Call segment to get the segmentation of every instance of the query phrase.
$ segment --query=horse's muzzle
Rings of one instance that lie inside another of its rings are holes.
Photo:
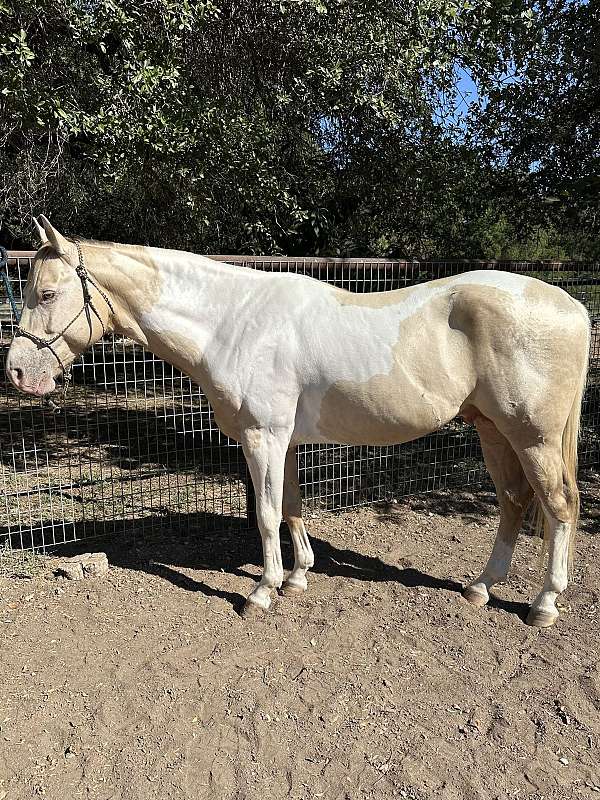
[[[6,373],[11,383],[21,392],[40,397],[55,391],[56,385],[52,372],[54,364],[50,365],[45,357],[41,356],[39,351],[21,347],[12,343],[6,358]]]

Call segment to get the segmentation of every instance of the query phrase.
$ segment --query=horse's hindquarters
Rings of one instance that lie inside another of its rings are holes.
[[[561,436],[586,368],[589,345],[589,321],[584,310],[563,291],[537,281],[533,281],[530,296],[512,305],[497,304],[494,297],[480,295],[477,299],[469,291],[469,305],[455,305],[453,311],[470,343],[478,383],[469,401],[485,416],[492,419],[502,433],[510,439],[514,446],[527,446],[536,443],[540,437],[547,439]]]

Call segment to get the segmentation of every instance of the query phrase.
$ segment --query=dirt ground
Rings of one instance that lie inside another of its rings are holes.
[[[107,577],[74,582],[52,577],[47,561],[33,578],[3,578],[0,582],[0,629],[2,656],[0,687],[0,799],[200,800],[408,798],[564,800],[600,794],[600,674],[598,665],[600,476],[592,473],[584,483],[584,510],[574,582],[562,598],[562,616],[556,627],[541,631],[524,625],[527,604],[535,592],[539,543],[525,534],[520,538],[513,573],[486,609],[474,609],[462,599],[459,589],[479,571],[489,552],[497,517],[494,495],[444,492],[342,514],[308,514],[316,560],[305,596],[277,598],[270,615],[252,623],[237,613],[259,570],[260,552],[257,534],[233,530],[225,535],[192,530],[188,536],[102,545],[112,565]],[[291,566],[291,545],[284,534],[284,559]]]

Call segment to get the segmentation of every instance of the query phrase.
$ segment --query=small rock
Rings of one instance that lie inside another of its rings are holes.
[[[81,580],[87,577],[98,577],[107,573],[109,568],[107,557],[105,553],[86,553],[71,558],[65,559],[57,566],[56,570],[57,574],[72,580]]]
[[[563,756],[558,759],[560,763],[564,765],[568,765],[569,763],[568,759],[565,757]]]

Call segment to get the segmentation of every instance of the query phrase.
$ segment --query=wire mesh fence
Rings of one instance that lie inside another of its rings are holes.
[[[3,498],[0,508],[0,533],[7,549],[45,549],[56,544],[119,532],[125,535],[139,531],[220,530],[234,525],[244,529],[251,524],[252,496],[241,448],[218,430],[207,402],[200,389],[184,375],[128,339],[108,336],[91,349],[73,367],[73,384],[58,414],[11,389],[2,373],[0,429],[0,457]],[[479,484],[486,476],[476,433],[457,419],[435,433],[411,443],[387,447],[310,445],[299,448],[300,479],[308,503],[339,510],[378,500],[396,498],[420,492]],[[600,265],[595,263],[559,263],[408,262],[352,259],[233,257],[215,257],[257,269],[302,273],[355,292],[381,291],[409,286],[477,268],[492,267],[531,275],[562,287],[587,306],[592,320],[590,373],[583,411],[580,462],[585,467],[600,464]],[[8,269],[19,302],[33,253],[12,253]],[[2,365],[15,323],[8,302],[0,302],[0,342]]]

